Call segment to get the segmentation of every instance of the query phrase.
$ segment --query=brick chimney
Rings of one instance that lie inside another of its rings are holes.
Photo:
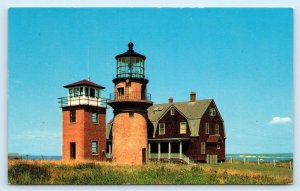
[[[170,97],[169,99],[169,103],[173,103],[173,97]]]
[[[196,100],[196,92],[191,92],[190,95],[190,102],[195,102]]]

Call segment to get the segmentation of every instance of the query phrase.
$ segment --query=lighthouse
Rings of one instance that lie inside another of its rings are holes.
[[[148,158],[147,154],[148,149],[147,147],[148,143],[147,128],[147,110],[153,103],[151,100],[151,95],[147,91],[148,80],[145,74],[145,63],[146,57],[143,55],[138,53],[133,50],[134,45],[131,41],[128,45],[128,50],[124,53],[116,56],[116,74],[113,80],[114,86],[114,92],[110,94],[110,99],[108,103],[114,110],[114,115],[112,129],[112,161],[120,164],[139,165],[147,162]]]
[[[106,99],[101,97],[101,92],[105,87],[87,80],[82,80],[64,86],[67,90],[67,96],[59,98],[59,102],[62,109],[62,160],[105,160],[105,152],[106,144],[105,140],[106,124]]]

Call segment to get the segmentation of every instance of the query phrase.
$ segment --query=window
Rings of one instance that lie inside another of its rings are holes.
[[[205,142],[201,142],[201,154],[205,154],[205,146],[206,146]]]
[[[98,123],[98,111],[94,110],[93,112],[92,110],[92,122],[94,123]]]
[[[210,108],[209,111],[209,115],[212,116],[216,116],[216,109],[214,108]]]
[[[70,122],[74,123],[75,121],[76,123],[76,110],[70,110]]]
[[[218,135],[219,135],[219,124],[215,124],[215,134]]]
[[[73,89],[71,89],[73,88],[69,89],[69,96],[72,97],[73,95]]]
[[[98,141],[92,141],[92,154],[98,154]]]
[[[129,112],[129,116],[130,118],[134,117],[134,112]]]
[[[173,108],[171,108],[171,116],[174,116],[175,114],[175,109]]]
[[[187,126],[186,122],[180,122],[180,134],[186,134],[186,126]]]
[[[123,96],[124,94],[124,88],[117,88],[118,94],[119,96]]]
[[[94,88],[90,88],[90,97],[95,97],[95,89]]]
[[[209,134],[209,123],[206,122],[205,125],[205,134]]]
[[[85,95],[88,96],[89,96],[89,88],[87,86],[85,89]]]
[[[220,149],[221,147],[220,143],[217,143],[217,149]]]
[[[96,88],[95,93],[95,97],[98,98],[100,97],[99,89],[98,91]]]
[[[80,87],[80,96],[84,95],[83,94],[83,87]]]
[[[159,123],[159,135],[165,135],[165,123]]]
[[[77,97],[79,94],[79,88],[74,88],[74,97]]]

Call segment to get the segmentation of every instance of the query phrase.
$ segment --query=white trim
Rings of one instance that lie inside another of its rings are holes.
[[[170,111],[170,115],[173,116],[175,115],[175,108],[173,107],[171,107]]]
[[[187,122],[180,122],[180,125],[179,130],[180,130],[179,134],[187,134]],[[183,123],[185,126],[185,132],[183,133],[181,132],[182,128],[181,127]]]
[[[207,122],[205,122],[205,134],[210,134],[210,124]],[[208,130],[208,131],[207,132],[207,130]]]
[[[220,135],[220,126],[217,122],[215,125],[215,135]]]
[[[165,123],[159,123],[158,125],[159,131],[159,135],[166,135],[165,134]],[[163,126],[163,132],[164,130],[163,134],[161,134],[160,127],[161,129],[160,125],[162,124]]]
[[[201,154],[205,154],[206,152],[206,143],[205,142],[201,142],[201,149],[200,147],[201,151]]]

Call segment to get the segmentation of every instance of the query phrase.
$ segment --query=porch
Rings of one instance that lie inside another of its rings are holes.
[[[190,164],[194,162],[187,156],[185,150],[186,152],[190,139],[191,138],[170,138],[168,139],[148,139],[148,156],[149,160],[159,160],[157,161],[168,159],[169,161],[172,159],[176,159],[181,160],[189,164]]]

